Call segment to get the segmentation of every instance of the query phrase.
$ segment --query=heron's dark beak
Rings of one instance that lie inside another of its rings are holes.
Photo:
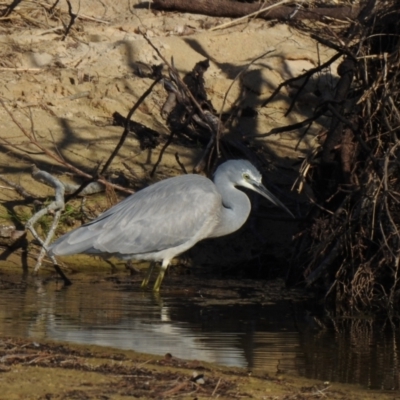
[[[258,193],[267,199],[275,205],[283,209],[284,210],[294,218],[296,218],[295,217],[289,209],[278,199],[262,184],[255,181],[251,181],[251,185],[252,185],[254,191]]]

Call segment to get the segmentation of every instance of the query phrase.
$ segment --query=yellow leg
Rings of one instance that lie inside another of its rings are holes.
[[[145,277],[142,282],[141,287],[143,289],[147,288],[148,284],[149,281],[155,266],[155,262],[153,260],[150,264],[150,267],[149,267]]]
[[[161,266],[161,269],[158,276],[153,288],[154,293],[155,292],[157,292],[160,290],[161,284],[163,280],[165,273],[166,270],[169,264],[170,260],[168,260],[164,259]]]

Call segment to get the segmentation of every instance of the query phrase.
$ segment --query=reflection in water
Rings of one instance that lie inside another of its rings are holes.
[[[398,332],[392,328],[377,331],[372,322],[356,320],[343,321],[335,326],[335,330],[318,331],[302,307],[288,301],[264,305],[257,302],[241,302],[239,298],[223,302],[201,296],[197,293],[164,294],[160,297],[148,292],[120,290],[111,282],[98,282],[94,284],[76,281],[72,287],[60,290],[53,282],[43,286],[38,280],[34,283],[0,291],[0,335],[50,339],[114,347],[161,355],[168,353],[180,358],[210,361],[225,365],[245,367],[259,373],[267,372],[271,374],[281,371],[317,379],[361,384],[374,389],[399,389],[398,350]]]

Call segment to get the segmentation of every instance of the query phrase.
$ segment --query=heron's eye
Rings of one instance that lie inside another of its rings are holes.
[[[243,176],[243,177],[245,180],[249,180],[250,179],[250,175],[248,173],[244,173]]]

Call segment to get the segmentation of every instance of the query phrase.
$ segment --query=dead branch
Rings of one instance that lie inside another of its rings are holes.
[[[26,224],[25,229],[30,231],[35,238],[42,246],[40,253],[37,259],[37,262],[34,268],[34,272],[37,273],[41,266],[42,261],[46,253],[48,252],[47,247],[52,239],[60,217],[65,206],[64,199],[64,185],[56,178],[47,172],[39,170],[34,164],[32,167],[32,177],[39,182],[46,182],[47,185],[52,186],[55,190],[55,200],[32,216]],[[50,229],[44,241],[40,237],[37,233],[34,227],[35,223],[46,214],[55,215]],[[49,256],[57,272],[61,277],[66,285],[72,284],[61,270],[54,256],[50,255]]]
[[[256,11],[252,13],[248,14],[243,17],[235,19],[230,21],[213,27],[208,30],[213,31],[226,28],[230,26],[236,25],[241,22],[243,21],[247,21],[251,18],[255,18],[260,14],[269,10],[273,8],[275,8],[283,4],[291,2],[293,0],[282,0],[270,5],[264,6],[264,5]]]
[[[225,17],[236,18],[246,16],[253,13],[256,13],[267,4],[273,5],[273,3],[247,3],[225,0],[199,0],[195,1],[189,0],[153,0],[153,8],[161,10],[185,12],[220,17]],[[297,9],[293,7],[279,6],[257,14],[257,17],[269,20],[275,19],[282,20],[314,20],[323,21],[329,19],[344,20],[355,19],[360,11],[359,7],[312,8],[307,8]]]
[[[164,86],[169,93],[169,96],[161,112],[173,132],[182,132],[189,127],[192,121],[207,131],[210,135],[207,146],[200,161],[196,166],[194,170],[199,173],[204,169],[205,163],[203,162],[215,144],[219,122],[214,114],[214,109],[211,103],[208,99],[204,87],[203,75],[209,65],[208,59],[197,63],[192,71],[183,80],[180,76],[172,61],[169,63],[154,44],[150,40],[145,33],[142,33],[143,37],[156,52],[163,62],[167,65],[170,79],[164,77]],[[199,135],[195,130],[192,134]],[[198,139],[203,139],[201,134]],[[155,170],[153,167],[153,174]]]
[[[185,93],[189,97],[200,114],[203,114],[203,109],[197,101],[185,83],[180,77],[179,73],[176,69],[173,64],[173,59],[171,64],[168,62],[158,49],[152,42],[145,33],[142,33],[143,38],[147,41],[150,46],[155,50],[157,54],[168,67],[170,76],[172,80],[180,86],[179,89]]]
[[[311,33],[310,37],[315,40],[327,47],[331,48],[339,53],[346,55],[351,58],[355,61],[357,61],[357,59],[353,52],[342,43],[339,45],[334,43],[330,40],[326,38],[320,37],[319,35]]]

